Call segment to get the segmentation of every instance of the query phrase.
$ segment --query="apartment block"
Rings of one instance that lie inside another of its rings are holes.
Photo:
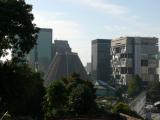
[[[112,58],[111,62],[112,68],[112,75],[113,79],[117,84],[126,85],[127,85],[128,81],[132,80],[133,75],[139,75],[143,81],[147,81],[145,82],[151,81],[158,80],[158,75],[156,71],[157,71],[158,65],[158,61],[155,57],[158,52],[158,38],[152,37],[119,37],[121,38],[114,39],[112,40],[111,45],[111,52]]]

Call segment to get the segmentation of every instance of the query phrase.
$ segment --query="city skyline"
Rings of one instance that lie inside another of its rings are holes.
[[[26,0],[26,3],[33,5],[33,9],[32,14],[33,12],[35,18],[34,23],[36,23],[38,27],[47,28],[53,28],[53,40],[58,39],[67,40],[74,51],[79,53],[80,58],[85,66],[86,63],[91,61],[91,41],[95,39],[111,39],[116,38],[122,36],[137,36],[152,37],[154,36],[160,38],[160,36],[158,33],[160,30],[160,25],[158,22],[160,15],[156,13],[160,10],[159,5],[160,1],[158,0],[151,1],[147,0],[142,0],[140,1],[136,0],[132,1],[128,1],[118,0],[120,1],[112,0],[53,0],[38,1],[36,0]]]

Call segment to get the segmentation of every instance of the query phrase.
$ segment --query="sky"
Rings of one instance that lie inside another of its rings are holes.
[[[37,24],[38,27],[47,28],[52,28],[53,32],[53,40],[57,39],[58,40],[68,40],[73,52],[77,52],[83,64],[86,65],[86,63],[91,61],[91,41],[95,39],[112,39],[117,38],[123,36],[135,36],[156,37],[160,38],[160,9],[159,4],[160,6],[160,0],[26,0],[26,3],[33,5],[33,9],[32,14],[33,12],[35,18],[33,22]]]

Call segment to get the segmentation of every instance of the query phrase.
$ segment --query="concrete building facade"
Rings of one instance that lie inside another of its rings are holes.
[[[88,62],[85,68],[88,75],[92,74],[91,73],[91,63]]]
[[[97,39],[92,41],[92,50],[91,67],[91,76],[94,82],[98,80],[102,80],[102,81],[106,82],[110,80],[111,71],[111,67],[110,63],[111,57],[110,52],[111,40],[109,39]]]
[[[53,57],[54,56],[47,72],[44,78],[45,78],[45,84],[46,86],[50,84],[51,82],[52,81],[61,79],[65,77],[67,77],[73,73],[76,73],[80,75],[80,79],[81,78],[85,80],[88,80],[89,78],[81,61],[77,53],[72,52],[70,47],[68,43],[68,41],[59,40],[55,40],[53,46],[54,53]]]
[[[60,53],[71,52],[71,48],[70,47],[67,40],[54,40],[54,43],[52,45],[52,57],[55,58],[53,57],[57,54],[55,53]]]
[[[113,39],[111,43],[111,52],[112,58],[111,62],[112,68],[112,76],[114,81],[119,84],[126,85],[127,85],[128,81],[132,80],[133,75],[139,75],[143,81],[153,81],[158,79],[158,75],[156,71],[157,71],[158,65],[158,61],[155,57],[155,56],[158,52],[158,38],[152,37],[121,37],[117,39]]]
[[[156,58],[158,61],[159,65],[157,71],[157,72],[159,76],[159,83],[160,81],[160,52],[158,52],[157,56],[156,54]]]

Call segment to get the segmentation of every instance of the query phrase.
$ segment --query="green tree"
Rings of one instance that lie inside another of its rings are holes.
[[[95,90],[93,85],[90,81],[86,80],[82,80],[78,74],[74,73],[68,78],[68,84],[66,84],[66,87],[68,95],[68,106],[69,112],[71,112],[73,114],[77,115],[86,114],[90,114],[96,111],[97,107],[96,103],[95,102],[95,98],[96,98],[95,94]]]
[[[116,97],[117,97],[121,100],[125,100],[123,98],[123,94],[126,94],[127,92],[127,87],[125,86],[119,86],[116,91],[116,95],[115,93]]]
[[[137,75],[133,76],[133,78],[130,82],[129,80],[128,87],[128,95],[130,96],[134,96],[138,94],[142,89],[142,79]]]
[[[35,117],[39,117],[42,113],[41,105],[43,98],[42,100],[45,90],[43,86],[43,80],[40,75],[40,74],[35,72],[25,64],[20,64],[16,65],[11,63],[12,62],[7,62],[5,63],[0,65],[0,73],[1,77],[0,82],[0,95],[1,99],[0,104],[4,106],[0,106],[2,111],[0,112],[7,111],[13,116],[17,116],[22,115],[26,116],[27,115]]]
[[[156,102],[160,100],[160,82],[159,81],[155,81],[151,83],[147,91],[147,101],[152,102],[152,103]]]
[[[47,89],[46,96],[45,94],[44,101],[44,110],[46,117],[68,115],[79,115],[90,114],[95,112],[97,107],[96,105],[95,98],[95,90],[91,82],[80,79],[80,77],[79,75],[74,73],[70,76],[61,80],[53,81]]]
[[[24,0],[0,0],[0,57],[5,56],[8,54],[7,50],[11,50],[12,51],[12,55],[14,59],[19,59],[22,57],[31,50],[32,47],[36,44],[36,40],[38,31],[38,29],[35,24],[32,23],[32,22],[34,18],[32,12],[31,14],[32,8],[32,6],[27,4],[26,4]]]
[[[94,96],[91,89],[86,85],[84,84],[78,84],[75,88],[74,87],[69,95],[68,103],[69,111],[74,114],[79,115],[90,114],[95,112],[95,109],[96,105],[94,100]]]
[[[45,115],[47,117],[57,116],[60,116],[64,114],[65,113],[66,99],[66,92],[64,84],[63,85],[62,81],[56,80],[58,81],[53,81],[47,89],[46,94],[44,98],[44,104],[43,102]]]
[[[37,73],[33,71],[26,64],[22,63],[20,63],[22,59],[31,49],[36,43],[37,35],[39,29],[32,22],[34,18],[32,12],[31,14],[32,9],[31,5],[26,4],[24,0],[0,0],[0,57],[4,57],[8,54],[7,50],[11,51],[12,55],[12,61],[3,63],[0,63],[0,76],[1,74],[0,83],[0,112],[7,111],[9,111],[10,114],[14,116],[23,115],[36,116],[36,117],[41,115],[41,107],[42,97],[44,93],[43,81],[39,73]]]

